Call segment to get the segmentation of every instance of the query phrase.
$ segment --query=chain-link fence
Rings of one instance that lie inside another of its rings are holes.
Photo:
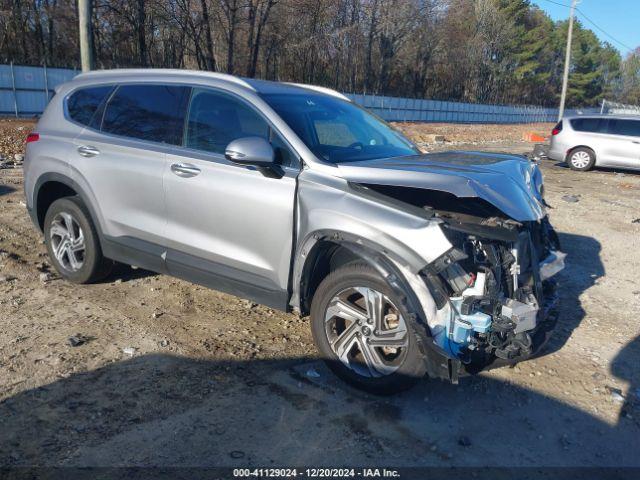
[[[636,105],[630,105],[611,101],[603,100],[601,106],[600,113],[604,114],[615,115],[640,115],[640,106]]]

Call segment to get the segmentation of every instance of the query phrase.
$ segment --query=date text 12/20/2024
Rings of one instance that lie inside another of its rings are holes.
[[[243,469],[233,469],[233,474],[234,478],[244,479],[261,477],[266,478],[296,478],[300,477],[325,479],[344,478],[400,478],[400,474],[397,470],[382,468],[307,468],[300,469],[292,468],[265,468]]]

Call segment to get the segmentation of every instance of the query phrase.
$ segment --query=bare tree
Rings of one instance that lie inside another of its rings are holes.
[[[239,12],[241,7],[239,0],[221,0],[221,9],[226,21],[224,26],[226,30],[227,50],[227,58],[226,71],[231,74],[234,73],[234,57],[237,31],[239,27]]]
[[[531,102],[554,105],[558,91],[558,80],[562,73],[562,40],[567,24],[554,21],[526,0],[95,0],[92,18],[95,57],[98,67],[155,66],[207,69],[280,80],[314,83],[349,91],[481,102]],[[78,67],[78,12],[75,0],[0,0],[0,62]],[[638,77],[637,56],[623,62],[618,52],[576,23],[576,53],[570,102],[583,103],[634,91]]]

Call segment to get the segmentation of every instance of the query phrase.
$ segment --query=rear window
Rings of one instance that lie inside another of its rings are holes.
[[[112,86],[101,86],[97,87],[86,88],[75,91],[67,100],[67,110],[70,118],[75,121],[83,125],[89,125],[92,118],[101,104],[106,98],[112,89]]]
[[[640,137],[640,121],[636,120],[610,119],[609,122],[609,133],[628,136],[636,136]]]
[[[607,119],[599,118],[581,118],[577,119],[573,119],[570,121],[573,129],[577,131],[597,133],[605,133],[606,129]]]
[[[132,138],[163,143],[178,144],[182,143],[182,131],[184,123],[184,114],[186,102],[188,98],[189,88],[182,86],[154,85],[125,85],[119,87],[107,104],[102,125],[102,131]]]

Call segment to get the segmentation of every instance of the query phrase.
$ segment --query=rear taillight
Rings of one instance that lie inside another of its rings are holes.
[[[560,133],[561,130],[556,128],[554,128],[551,133],[552,133],[553,137],[554,136]]]
[[[29,143],[38,141],[39,139],[40,138],[38,133],[31,132],[33,133],[29,133],[26,138],[26,142],[27,144]]]

